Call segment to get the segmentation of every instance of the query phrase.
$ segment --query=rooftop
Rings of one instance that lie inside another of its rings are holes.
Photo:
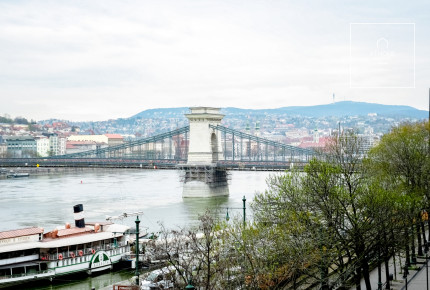
[[[27,141],[27,140],[31,141],[35,141],[34,137],[30,136],[4,136],[4,139],[8,141]]]
[[[27,228],[15,230],[6,231],[0,232],[0,240],[2,239],[6,239],[19,237],[32,235],[39,234],[43,233],[44,229],[43,228],[35,227],[30,227],[32,228]]]
[[[119,134],[104,134],[106,137],[114,139],[123,139],[123,136]]]
[[[109,223],[105,222],[98,223],[103,225],[103,231],[94,232],[93,227],[88,227],[81,229],[77,228],[63,229],[58,230],[57,237],[55,238],[47,237],[40,241],[33,241],[9,244],[0,247],[0,253],[20,250],[40,248],[54,248],[72,245],[83,244],[112,238],[122,236],[123,233],[127,231],[130,227],[125,225]],[[19,234],[17,235],[22,237],[22,233],[28,233],[32,234],[36,233],[43,233],[43,229],[41,228],[28,228],[4,232],[0,232],[0,235],[8,233],[7,237],[12,238],[11,233]],[[88,225],[95,224],[96,223],[91,223]],[[35,230],[39,229],[39,232]]]
[[[81,228],[77,227],[74,227],[67,229],[68,228],[64,229],[58,230],[57,236],[60,238],[73,235],[81,234],[90,232],[94,232],[95,231],[91,228],[87,227]]]

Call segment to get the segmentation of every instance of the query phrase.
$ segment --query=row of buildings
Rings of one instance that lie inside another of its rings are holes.
[[[97,149],[124,143],[125,139],[134,140],[138,135],[129,136],[122,134],[101,134],[107,131],[95,127],[84,129],[66,122],[56,121],[50,123],[25,125],[15,124],[0,124],[0,158],[11,157],[19,158],[24,157],[43,157],[68,154]],[[303,123],[308,119],[304,118],[299,119],[300,125],[296,119],[281,119],[267,116],[261,124],[259,120],[249,120],[235,119],[231,116],[225,119],[224,125],[231,128],[238,129],[249,134],[301,148],[310,149],[323,148],[335,132],[356,126],[359,134],[365,141],[363,145],[365,152],[378,143],[382,133],[374,133],[374,128],[368,123],[376,116],[368,116],[369,120],[365,122],[361,119],[357,119],[358,123],[351,123],[354,119],[350,122],[343,121],[341,125],[331,127],[330,119],[315,120],[315,129],[309,129],[311,123]],[[236,151],[249,155],[254,151],[258,152],[259,148],[251,150],[259,144],[238,149],[232,149],[233,144],[231,137],[227,136],[227,144],[231,143],[230,148],[226,145],[225,151]],[[159,153],[183,151],[181,146],[176,144],[177,148],[160,149],[136,148],[130,150],[162,152]],[[234,142],[236,148],[238,143]],[[160,132],[153,132],[154,135]]]
[[[43,133],[39,134],[13,135],[0,135],[0,158],[25,158],[44,157],[68,154],[112,146],[122,144],[123,142],[123,137],[118,134],[87,135],[48,133]]]

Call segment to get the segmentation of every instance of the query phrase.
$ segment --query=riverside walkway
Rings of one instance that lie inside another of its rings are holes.
[[[389,263],[390,274],[393,274],[393,281],[390,281],[390,289],[397,290],[424,290],[429,289],[430,285],[427,278],[430,274],[430,270],[429,259],[426,260],[424,257],[418,257],[416,265],[413,266],[417,268],[415,271],[410,269],[407,278],[408,284],[406,287],[406,281],[403,275],[403,271],[400,266],[397,260],[396,265],[396,270],[394,267],[393,259],[390,260]],[[376,267],[370,274],[370,278],[372,289],[378,289],[378,270]],[[385,280],[385,266],[383,263],[381,266],[382,284],[383,282],[381,289],[386,289]],[[366,287],[363,278],[361,281],[361,289],[366,289]],[[349,289],[356,289],[356,287],[354,286]],[[404,259],[402,259],[402,265],[404,265]],[[430,252],[429,257],[430,259]]]

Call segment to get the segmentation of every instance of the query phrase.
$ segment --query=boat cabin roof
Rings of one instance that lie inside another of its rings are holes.
[[[80,228],[78,227],[74,227],[70,228],[62,229],[57,230],[57,234],[56,234],[58,238],[62,238],[74,235],[89,233],[94,232],[94,229],[89,227]],[[45,238],[44,240],[46,240]]]
[[[121,237],[130,227],[125,225],[115,224],[110,224],[105,226],[103,231],[95,232],[90,228],[85,228],[80,232],[71,235],[71,231],[75,231],[75,228],[67,229],[68,233],[64,232],[66,234],[61,237],[59,235],[55,238],[45,238],[40,241],[33,241],[3,245],[0,248],[0,253],[30,249],[35,248],[41,249],[58,248],[60,247],[76,245],[94,242],[98,241],[117,237]],[[65,230],[59,230],[58,233],[59,234]]]
[[[0,232],[0,240],[3,239],[7,239],[19,237],[32,235],[39,234],[43,233],[44,229],[43,228],[35,227],[29,227],[31,228],[26,228],[14,230],[12,230]]]

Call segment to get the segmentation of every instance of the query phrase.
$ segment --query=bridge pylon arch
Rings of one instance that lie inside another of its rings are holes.
[[[190,107],[191,113],[184,115],[189,119],[190,133],[190,139],[187,164],[212,164],[217,162],[222,156],[221,135],[214,129],[210,128],[210,125],[216,126],[221,124],[221,120],[223,119],[224,115],[220,113],[220,108],[206,107]]]
[[[214,127],[220,125],[224,115],[220,113],[220,108],[208,107],[192,107],[190,113],[185,115],[189,121],[189,147],[187,164],[180,166],[183,171],[184,179],[183,197],[208,197],[224,195],[229,195],[227,180],[227,171],[217,168],[217,163],[222,157],[221,135]]]

